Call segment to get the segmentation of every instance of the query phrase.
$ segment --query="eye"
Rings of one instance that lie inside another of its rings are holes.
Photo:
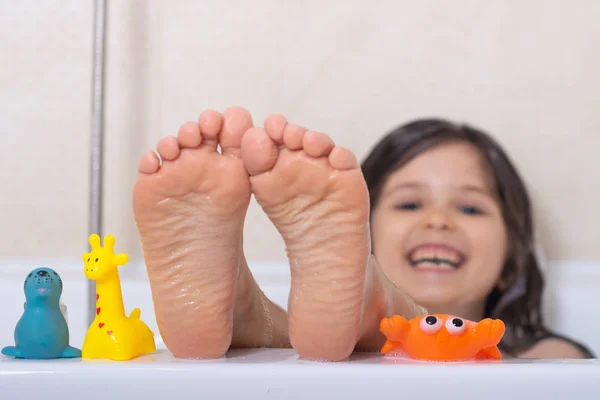
[[[466,329],[466,325],[465,323],[462,319],[458,318],[448,318],[450,319],[446,320],[445,326],[448,332],[453,335],[458,335],[462,334],[465,330]]]
[[[28,277],[27,275],[28,278],[32,276],[32,273],[29,273]]]
[[[54,270],[53,273],[55,276],[59,276],[58,275]]]
[[[90,258],[88,258],[87,261],[88,263],[90,260]]]
[[[98,262],[98,258],[97,259],[96,257],[95,262]]]
[[[463,206],[460,208],[460,212],[461,212],[468,215],[475,215],[482,214],[481,210],[479,210],[479,208],[472,206]]]
[[[425,333],[431,335],[436,333],[441,329],[442,325],[441,321],[436,317],[432,315],[430,315],[420,320],[420,329]]]
[[[395,208],[401,210],[412,211],[417,210],[420,206],[420,205],[414,202],[409,202],[405,203],[402,203],[395,206]]]

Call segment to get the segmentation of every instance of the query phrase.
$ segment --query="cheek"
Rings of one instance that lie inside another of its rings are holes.
[[[373,246],[376,256],[383,256],[387,258],[392,257],[401,257],[404,250],[404,245],[409,234],[411,223],[410,219],[395,210],[377,210],[373,215],[371,222],[371,226]]]
[[[468,229],[464,229],[469,238],[472,259],[481,264],[481,268],[486,269],[490,274],[499,275],[506,259],[507,251],[507,239],[506,230],[502,221],[498,219],[490,219],[483,221],[469,221]]]

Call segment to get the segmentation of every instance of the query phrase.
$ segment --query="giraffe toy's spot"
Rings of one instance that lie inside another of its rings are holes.
[[[127,254],[115,254],[114,250],[115,238],[111,235],[107,235],[104,239],[104,246],[102,246],[100,237],[94,234],[89,237],[91,252],[83,255],[84,273],[87,278],[96,282],[96,302],[102,294],[102,307],[97,307],[94,321],[86,333],[82,350],[82,358],[93,359],[109,359],[117,361],[124,361],[155,352],[156,346],[153,333],[144,322],[140,320],[140,311],[137,307],[127,316],[124,308],[118,267],[128,262]],[[96,324],[101,328],[106,324],[112,328],[105,333],[101,330],[94,329]],[[101,311],[103,316],[101,321],[99,315]]]

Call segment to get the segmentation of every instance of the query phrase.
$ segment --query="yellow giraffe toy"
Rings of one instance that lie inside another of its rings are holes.
[[[140,318],[140,308],[134,309],[128,318],[125,314],[118,270],[118,266],[126,264],[128,260],[127,254],[114,254],[115,238],[111,235],[105,236],[103,248],[100,237],[96,234],[92,234],[89,238],[92,251],[83,255],[85,277],[96,282],[96,317],[86,333],[82,349],[82,358],[95,359],[109,359],[117,361],[124,361],[133,359],[141,355],[153,353],[156,349],[153,332],[149,328]]]

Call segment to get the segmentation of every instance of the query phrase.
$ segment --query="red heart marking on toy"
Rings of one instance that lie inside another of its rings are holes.
[[[99,315],[101,310],[101,309],[99,306],[96,310],[97,315]]]
[[[109,335],[112,335],[112,332],[114,331],[111,330],[107,331],[108,336]]]
[[[102,328],[104,325],[104,323],[99,323],[99,328]]]

